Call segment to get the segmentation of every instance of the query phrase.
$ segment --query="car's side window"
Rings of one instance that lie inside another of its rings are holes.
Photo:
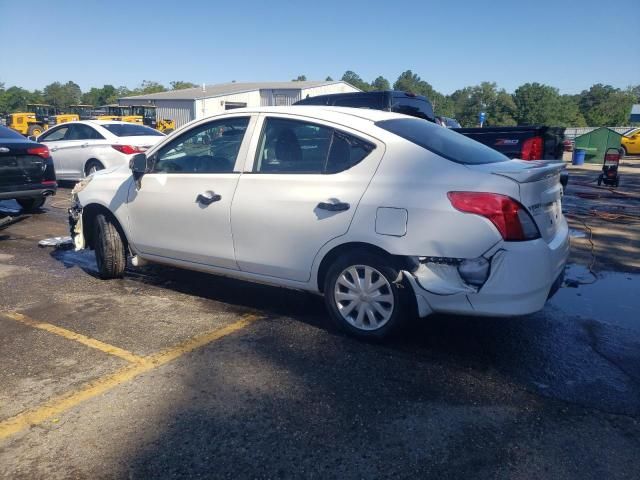
[[[69,127],[70,129],[67,135],[66,140],[82,140],[101,139],[105,138],[94,129],[84,124],[74,124]]]
[[[38,138],[38,141],[44,141],[48,142],[57,141],[63,140],[68,130],[68,127],[60,127],[54,130],[49,131],[45,133]]]
[[[374,149],[375,145],[338,130],[328,127],[302,121],[277,118],[267,118],[262,130],[254,172],[259,173],[306,174],[331,174],[340,172],[350,168],[361,161]]]
[[[331,174],[340,172],[349,169],[362,161],[371,151],[375,149],[375,145],[371,143],[337,130],[335,130],[333,136],[332,142],[324,173]]]
[[[250,117],[234,117],[221,120],[213,121],[190,130],[181,135],[158,152],[152,172],[183,173],[229,173],[233,172],[239,150],[246,132]]]

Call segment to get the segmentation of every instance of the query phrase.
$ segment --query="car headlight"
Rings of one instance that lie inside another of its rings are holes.
[[[76,184],[72,190],[72,195],[78,194],[80,192],[85,189],[88,185],[93,179],[93,175],[89,175]]]

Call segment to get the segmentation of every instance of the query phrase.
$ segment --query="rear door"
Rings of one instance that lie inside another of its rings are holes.
[[[378,141],[343,127],[334,127],[331,123],[314,120],[304,120],[293,115],[274,115],[262,116],[250,149],[251,162],[241,177],[233,202],[231,220],[236,257],[240,270],[252,273],[303,282],[308,282],[314,257],[325,243],[346,233],[359,202],[377,167],[384,152],[384,145]]]

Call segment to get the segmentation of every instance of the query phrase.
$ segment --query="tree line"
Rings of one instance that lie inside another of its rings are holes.
[[[433,104],[436,115],[455,118],[465,127],[476,126],[480,111],[486,112],[485,126],[509,126],[539,124],[559,126],[624,126],[629,124],[629,116],[632,104],[640,102],[640,85],[631,86],[622,90],[609,85],[596,84],[578,94],[561,94],[557,88],[536,82],[524,83],[511,94],[493,82],[485,82],[457,90],[449,95],[438,92],[426,81],[410,70],[401,73],[393,85],[381,75],[368,83],[357,74],[349,69],[340,79],[364,91],[393,89],[411,92],[428,97]],[[145,80],[133,90],[123,86],[104,85],[100,88],[94,87],[83,93],[77,84],[71,81],[65,83],[55,82],[46,86],[43,90],[30,91],[17,86],[7,88],[0,82],[0,113],[4,114],[24,110],[28,103],[44,103],[53,105],[62,110],[73,104],[88,104],[96,106],[112,103],[125,96],[153,93],[197,87],[194,83],[183,81],[173,81],[167,86],[155,81]],[[292,81],[307,81],[306,75],[300,75]],[[331,82],[331,76],[325,79]]]
[[[71,105],[83,104],[97,106],[117,103],[118,98],[135,95],[146,94],[197,87],[194,83],[182,81],[171,81],[169,88],[155,81],[143,80],[139,86],[133,89],[122,86],[105,85],[100,88],[94,87],[84,93],[76,82],[70,81],[65,83],[54,82],[44,87],[44,89],[31,91],[17,86],[6,88],[4,84],[0,82],[0,114],[5,115],[13,112],[26,111],[27,105],[41,103],[51,105],[64,112]]]

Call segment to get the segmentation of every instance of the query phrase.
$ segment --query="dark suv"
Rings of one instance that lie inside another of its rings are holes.
[[[295,103],[294,105],[318,105],[363,108],[390,111],[426,119],[435,123],[435,117],[432,104],[426,97],[407,92],[387,90],[387,91],[354,92],[339,94],[320,95],[312,97],[308,97]]]
[[[53,161],[46,146],[30,140],[8,128],[0,125],[0,200],[9,199],[15,199],[24,210],[30,211],[39,209],[44,203],[47,196],[55,194],[57,187]]]

